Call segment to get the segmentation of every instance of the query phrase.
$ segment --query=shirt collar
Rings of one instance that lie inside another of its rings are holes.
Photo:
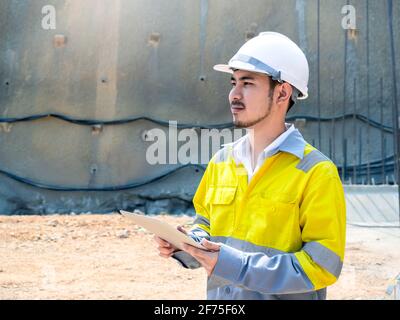
[[[279,136],[269,145],[263,150],[263,155],[266,157],[270,156],[274,154],[279,151],[282,144],[292,133],[295,129],[293,125],[285,123],[286,129],[283,133]]]
[[[303,159],[305,146],[306,146],[306,142],[301,134],[298,129],[294,128],[293,124],[291,125],[294,129],[279,146],[280,151],[282,151],[290,153],[294,155],[300,159]]]
[[[279,151],[282,151],[290,153],[303,160],[304,150],[306,143],[304,139],[299,130],[295,128],[293,124],[285,123],[286,128],[287,130],[283,133],[269,145],[264,149],[263,153],[264,157],[271,156]],[[249,150],[249,134],[246,135],[235,141],[231,143],[223,144],[221,146],[230,146],[234,149],[241,148],[241,150]]]

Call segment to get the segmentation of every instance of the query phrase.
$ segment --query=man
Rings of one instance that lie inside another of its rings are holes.
[[[285,124],[285,116],[296,100],[307,98],[309,69],[306,57],[299,47],[286,36],[272,32],[264,32],[245,43],[227,65],[216,65],[215,70],[231,73],[232,88],[229,97],[235,127],[248,128],[248,134],[233,143],[226,145],[211,158],[193,200],[197,215],[189,235],[202,243],[206,251],[185,244],[185,251],[180,251],[156,236],[161,256],[174,258],[187,268],[204,267],[208,275],[207,299],[326,299],[326,288],[338,279],[343,263],[345,243],[345,202],[343,188],[335,165],[319,151],[305,141],[300,133],[293,125]]]

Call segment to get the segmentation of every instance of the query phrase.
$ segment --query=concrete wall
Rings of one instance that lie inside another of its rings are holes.
[[[147,0],[23,1],[0,1],[0,213],[17,214],[64,212],[106,212],[120,208],[130,209],[137,208],[151,212],[193,212],[190,201],[203,172],[202,166],[150,165],[145,158],[145,152],[151,143],[143,138],[146,132],[154,128],[167,129],[162,123],[171,120],[194,127],[229,123],[231,119],[227,97],[230,86],[229,76],[212,71],[213,64],[225,63],[246,40],[262,31],[270,30],[284,33],[300,45],[308,57],[310,65],[310,98],[298,104],[289,114],[289,120],[304,119],[296,122],[306,139],[342,166],[347,152],[346,166],[376,161],[393,155],[393,136],[390,132],[394,91],[388,22],[388,1],[351,1],[357,12],[357,30],[349,31],[342,28],[342,8],[348,1],[321,0],[319,9],[317,0],[251,0],[244,2],[240,0]],[[56,8],[56,30],[42,29],[42,7],[51,4]],[[370,124],[363,118],[318,122],[311,117],[341,117],[344,113],[361,115],[388,127],[385,132]],[[393,1],[395,60],[400,61],[399,20],[400,6],[398,1]],[[61,115],[69,121],[54,117],[18,122],[13,119],[47,114]],[[133,121],[93,127],[91,121],[101,122],[128,119]],[[388,161],[386,174],[390,181],[393,170]],[[380,179],[381,168],[378,164],[376,180]],[[343,140],[347,138],[347,151],[343,147]],[[138,117],[148,118],[134,121]]]

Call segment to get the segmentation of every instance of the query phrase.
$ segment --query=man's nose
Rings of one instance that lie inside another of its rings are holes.
[[[234,86],[236,87],[233,87],[230,93],[230,100],[232,101],[237,100],[241,100],[243,97],[241,88],[238,86]]]

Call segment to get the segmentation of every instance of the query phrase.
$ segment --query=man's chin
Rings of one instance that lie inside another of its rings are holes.
[[[254,128],[257,124],[261,122],[266,118],[268,117],[270,113],[268,111],[268,113],[264,115],[264,116],[252,121],[246,121],[248,122],[240,121],[234,118],[233,120],[233,124],[235,128],[244,129],[242,128],[250,129]]]
[[[251,128],[254,124],[250,123],[248,123],[241,121],[233,121],[233,124],[234,128],[239,129],[243,129],[247,128],[247,129]]]
[[[233,121],[233,124],[234,128],[239,129],[246,128],[245,123],[238,121]]]

